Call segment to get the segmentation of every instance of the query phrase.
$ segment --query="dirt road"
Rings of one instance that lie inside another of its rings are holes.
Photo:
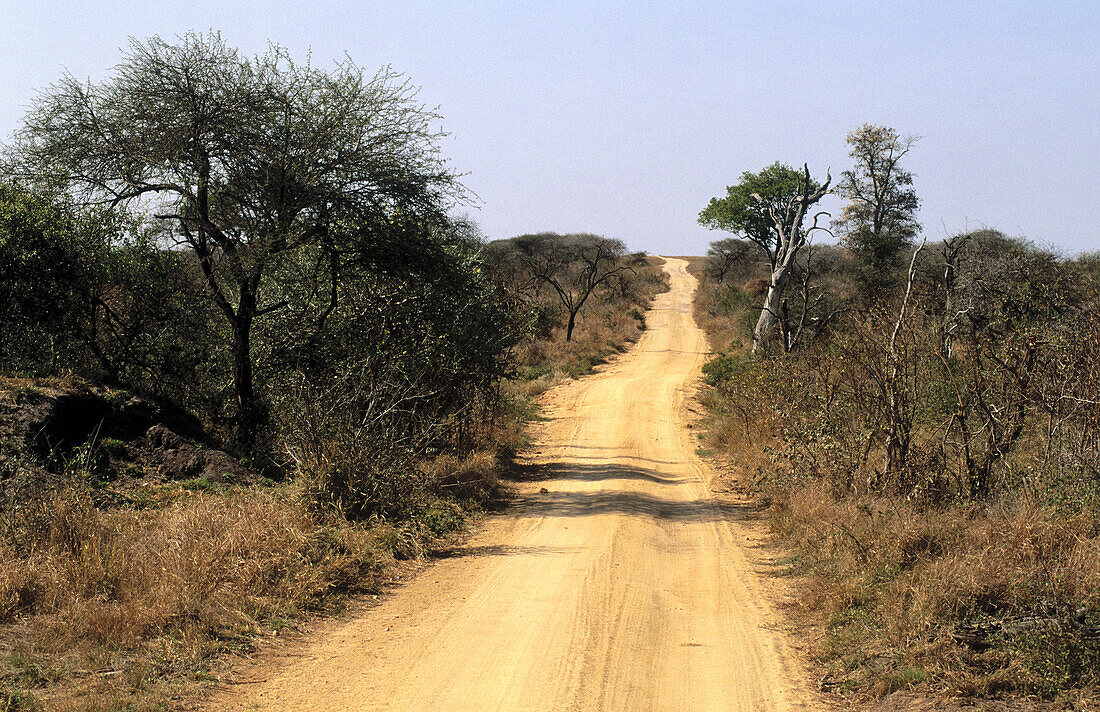
[[[548,394],[547,421],[539,426],[531,464],[544,478],[524,485],[515,511],[495,518],[457,555],[432,566],[362,618],[345,623],[265,681],[241,687],[214,701],[216,709],[452,711],[662,711],[783,710],[812,708],[797,665],[788,652],[745,544],[746,530],[708,494],[706,466],[695,457],[692,437],[683,425],[684,401],[706,355],[706,340],[692,319],[691,298],[695,283],[682,260],[668,260],[672,291],[659,296],[648,318],[649,329],[636,347],[600,374],[565,385]]]

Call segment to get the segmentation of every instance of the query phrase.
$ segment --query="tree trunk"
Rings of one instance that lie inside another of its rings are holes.
[[[261,417],[260,409],[254,386],[253,364],[251,354],[251,330],[257,309],[255,289],[252,284],[246,282],[240,285],[240,298],[237,310],[231,321],[233,341],[232,346],[234,388],[237,404],[236,432],[235,437],[240,447],[251,454],[255,448]]]
[[[233,372],[235,395],[237,403],[236,438],[239,445],[247,452],[252,452],[255,445],[259,420],[259,410],[254,388],[250,341],[251,319],[235,321],[233,327]]]
[[[955,277],[955,271],[953,265],[949,263],[945,268],[944,277],[944,285],[945,293],[943,310],[941,322],[942,335],[941,346],[941,352],[944,359],[949,362],[953,354],[954,308],[953,292]]]
[[[897,482],[897,477],[905,468],[912,435],[913,409],[909,395],[913,388],[908,380],[913,376],[902,361],[902,354],[898,348],[898,338],[905,320],[914,282],[916,261],[927,240],[925,236],[912,256],[908,272],[907,286],[898,317],[888,343],[884,375],[887,427],[886,450],[884,461],[884,476]]]
[[[751,350],[752,356],[760,355],[770,339],[779,317],[783,293],[787,280],[788,272],[785,267],[780,267],[773,274],[765,300],[753,334],[753,344]]]
[[[566,336],[566,341],[570,343],[573,330],[574,332],[576,312],[571,311],[568,318]]]
[[[898,484],[907,462],[911,442],[912,420],[907,403],[903,403],[895,389],[905,386],[894,382],[887,384],[888,391],[887,426],[884,461],[883,463],[884,475],[888,483]]]

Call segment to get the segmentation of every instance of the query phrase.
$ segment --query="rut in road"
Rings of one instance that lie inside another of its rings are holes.
[[[521,503],[505,516],[493,517],[458,555],[438,562],[361,618],[347,622],[259,684],[214,699],[216,709],[452,711],[665,711],[782,710],[815,708],[796,660],[789,652],[746,550],[744,527],[719,506],[707,491],[707,467],[693,454],[694,444],[683,423],[684,401],[707,353],[707,343],[691,316],[695,283],[683,260],[668,259],[671,291],[657,297],[641,342],[605,371],[552,390],[529,464],[545,478],[521,486]]]

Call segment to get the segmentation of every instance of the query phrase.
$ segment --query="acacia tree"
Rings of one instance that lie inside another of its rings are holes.
[[[756,268],[758,261],[752,255],[757,251],[754,244],[748,241],[735,238],[726,238],[710,243],[707,253],[707,273],[713,277],[716,282],[720,284],[724,282],[727,276],[745,274],[741,270]]]
[[[273,45],[265,54],[245,58],[216,35],[187,34],[175,45],[156,37],[145,41],[132,40],[122,63],[101,84],[82,83],[69,74],[41,95],[10,149],[14,174],[30,181],[43,174],[59,175],[71,191],[87,201],[151,213],[168,225],[175,240],[195,255],[210,295],[230,327],[238,441],[251,450],[264,412],[254,384],[252,334],[256,322],[286,306],[283,301],[269,299],[268,286],[281,261],[304,248],[317,248],[320,262],[331,261],[343,250],[391,267],[405,251],[394,245],[407,230],[392,231],[391,226],[446,220],[445,209],[462,191],[437,151],[436,115],[418,104],[410,83],[387,68],[370,77],[348,60],[328,72],[293,62],[284,49]]]
[[[770,267],[769,287],[753,335],[752,353],[756,355],[764,349],[781,317],[783,294],[798,252],[807,244],[808,237],[814,230],[823,229],[816,224],[822,212],[813,217],[813,224],[806,229],[803,224],[808,212],[828,191],[831,179],[828,175],[823,185],[811,179],[807,165],[801,172],[777,162],[757,173],[744,172],[738,184],[727,188],[727,196],[713,199],[699,215],[699,222],[708,228],[726,230],[741,235],[759,247],[767,256]]]
[[[870,124],[865,124],[848,134],[847,141],[851,148],[849,155],[855,160],[855,168],[842,172],[836,193],[851,200],[836,224],[845,241],[861,263],[864,283],[872,294],[880,291],[894,282],[902,251],[912,243],[920,228],[915,216],[920,203],[912,187],[913,174],[898,165],[918,138],[911,136],[901,137],[894,129]]]
[[[571,341],[578,313],[597,289],[626,272],[634,273],[633,268],[623,260],[626,251],[623,243],[618,240],[586,233],[563,235],[552,233],[540,233],[513,238],[510,242],[528,271],[542,282],[549,285],[558,297],[567,314],[566,341]]]

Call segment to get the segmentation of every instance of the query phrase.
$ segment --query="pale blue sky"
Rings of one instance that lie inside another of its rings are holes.
[[[79,77],[100,78],[119,58],[128,38],[217,29],[231,43],[253,54],[270,39],[323,67],[345,53],[370,70],[388,63],[422,88],[421,100],[440,109],[448,136],[442,149],[482,202],[470,212],[490,239],[542,230],[595,232],[623,239],[633,248],[668,254],[701,254],[716,235],[695,224],[697,212],[743,172],[778,160],[836,174],[850,165],[843,137],[862,122],[881,123],[923,137],[908,159],[923,206],[920,217],[930,238],[984,224],[1071,252],[1100,249],[1100,130],[1096,119],[1100,105],[1100,3],[1094,2],[493,2],[364,2],[273,0],[265,2],[80,2],[5,0],[0,5],[0,136],[9,137],[35,93],[68,70]]]

